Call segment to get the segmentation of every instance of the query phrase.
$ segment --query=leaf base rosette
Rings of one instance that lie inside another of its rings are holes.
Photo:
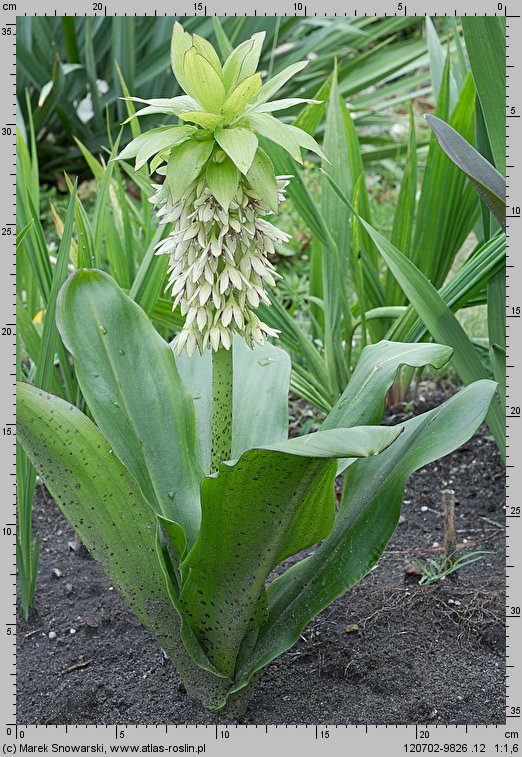
[[[381,342],[364,350],[346,391],[316,433],[288,440],[289,357],[271,344],[250,350],[239,335],[234,340],[234,376],[232,461],[222,461],[217,472],[210,476],[212,354],[179,355],[160,337],[145,314],[104,272],[80,269],[66,282],[59,296],[57,318],[64,343],[74,357],[79,384],[94,421],[64,401],[25,383],[18,385],[18,432],[20,441],[60,508],[131,608],[170,657],[191,696],[207,708],[228,717],[240,716],[263,669],[296,642],[308,621],[360,580],[379,559],[398,522],[405,483],[412,471],[446,454],[467,440],[482,423],[497,385],[482,380],[467,387],[439,407],[396,427],[379,426],[386,394],[401,365],[442,367],[452,352],[442,345]],[[270,582],[271,571],[286,558],[320,542],[315,552]],[[334,505],[334,478],[346,469],[341,507],[336,515]]]

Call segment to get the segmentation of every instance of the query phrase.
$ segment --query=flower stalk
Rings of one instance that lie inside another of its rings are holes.
[[[220,461],[225,460],[230,460],[232,456],[232,425],[233,403],[233,353],[232,349],[221,348],[212,352],[212,404],[211,449],[211,472],[216,472]]]

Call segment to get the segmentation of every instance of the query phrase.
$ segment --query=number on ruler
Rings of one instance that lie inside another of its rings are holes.
[[[4,36],[8,36],[12,35],[12,31],[11,27],[2,27],[1,35]]]
[[[2,126],[2,132],[1,132],[3,136],[7,136],[15,134],[12,128],[8,126],[4,126],[3,128]]]

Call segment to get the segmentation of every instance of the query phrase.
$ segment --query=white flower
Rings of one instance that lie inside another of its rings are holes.
[[[227,211],[223,209],[202,180],[191,185],[178,202],[172,202],[165,185],[154,185],[156,192],[150,201],[155,205],[160,222],[174,224],[170,235],[156,246],[156,255],[166,254],[170,256],[166,291],[170,291],[174,299],[174,308],[179,304],[185,323],[177,341],[177,353],[185,349],[190,357],[197,348],[202,352],[207,348],[215,350],[220,348],[231,349],[233,330],[243,335],[250,347],[256,343],[262,346],[268,337],[277,337],[279,333],[262,322],[253,312],[262,301],[269,305],[270,301],[264,289],[265,285],[275,286],[275,278],[280,278],[267,256],[274,252],[276,244],[285,243],[291,237],[261,217],[272,213],[243,179]],[[279,202],[284,200],[284,191],[291,177],[278,177]]]

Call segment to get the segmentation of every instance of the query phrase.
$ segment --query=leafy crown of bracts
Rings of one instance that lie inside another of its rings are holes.
[[[263,344],[268,336],[277,336],[277,332],[262,322],[253,311],[262,302],[270,304],[264,286],[274,286],[278,276],[268,258],[278,243],[286,242],[290,237],[262,217],[277,213],[290,177],[276,176],[272,160],[259,145],[258,135],[277,143],[302,164],[302,147],[323,156],[315,140],[305,131],[279,121],[272,113],[300,103],[317,102],[298,98],[269,101],[287,81],[306,66],[308,62],[300,62],[288,67],[263,85],[261,74],[256,72],[265,34],[259,32],[232,51],[223,65],[212,45],[200,36],[186,33],[177,22],[172,35],[171,58],[173,72],[185,95],[170,99],[136,100],[146,104],[133,117],[160,113],[177,116],[180,124],[153,129],[135,138],[119,155],[117,159],[135,159],[136,171],[150,161],[150,171],[165,176],[164,183],[156,185],[151,200],[162,223],[173,223],[172,231],[157,247],[157,253],[170,255],[168,288],[186,320],[177,343],[178,352],[186,348],[189,355],[207,348],[231,347],[233,330],[243,335],[249,345]]]

